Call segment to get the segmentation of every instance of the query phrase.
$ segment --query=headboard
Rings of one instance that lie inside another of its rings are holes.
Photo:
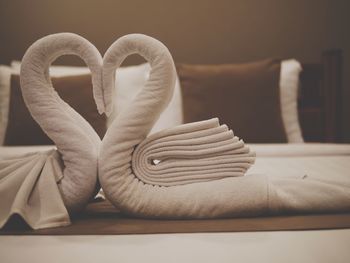
[[[298,105],[299,117],[304,138],[308,142],[339,142],[341,139],[341,89],[342,55],[342,50],[328,50],[322,53],[321,63],[302,63],[303,70],[300,76],[300,83]]]

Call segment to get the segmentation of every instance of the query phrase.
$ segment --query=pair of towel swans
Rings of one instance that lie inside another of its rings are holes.
[[[254,154],[224,125],[220,126],[217,119],[182,125],[147,136],[152,127],[171,99],[176,79],[176,71],[171,54],[162,43],[150,37],[139,34],[131,34],[120,38],[108,49],[103,58],[95,47],[84,38],[72,33],[61,33],[47,36],[35,42],[27,51],[23,57],[20,74],[21,87],[24,100],[31,114],[35,120],[56,145],[57,150],[28,154],[17,160],[7,160],[0,162],[0,174],[2,179],[22,170],[19,177],[24,181],[27,173],[33,172],[33,166],[38,166],[39,159],[42,166],[36,167],[37,175],[43,172],[53,174],[65,207],[69,213],[79,212],[94,197],[101,184],[106,196],[113,204],[126,213],[147,217],[210,217],[224,215],[213,210],[223,202],[221,197],[212,193],[211,186],[219,179],[243,175],[254,161]],[[109,128],[102,142],[88,122],[60,98],[51,83],[49,69],[52,62],[62,55],[76,55],[81,57],[91,71],[94,97],[99,113],[110,114],[113,108],[113,98],[116,70],[127,56],[135,53],[144,57],[151,65],[151,72],[144,88],[127,108],[120,112]],[[13,203],[19,202],[19,197],[13,194]],[[27,214],[27,212],[13,210],[13,213]],[[0,185],[0,191],[9,186]],[[22,169],[26,164],[28,169]],[[153,161],[160,160],[160,164]],[[175,209],[168,208],[175,205]]]
[[[349,195],[347,191],[338,191],[340,185],[324,181],[308,179],[282,179],[270,180],[267,176],[259,175],[242,176],[254,161],[255,155],[224,125],[220,126],[217,119],[181,125],[147,136],[156,121],[171,99],[176,79],[176,71],[171,54],[162,43],[150,37],[139,34],[132,34],[120,38],[108,49],[103,58],[95,47],[85,39],[69,32],[47,36],[37,41],[28,49],[22,60],[21,73],[21,86],[24,99],[33,117],[56,145],[57,150],[40,153],[29,154],[18,160],[7,160],[0,162],[0,192],[10,188],[8,177],[13,173],[20,173],[18,181],[22,180],[24,185],[28,173],[41,173],[58,185],[59,194],[66,209],[71,213],[81,210],[96,193],[100,183],[107,199],[122,211],[135,216],[167,218],[212,218],[217,217],[256,216],[266,213],[297,212],[310,211],[317,212],[349,209]],[[90,125],[74,110],[61,99],[55,91],[50,81],[49,66],[59,56],[67,54],[79,55],[91,70],[94,97],[99,113],[110,114],[113,108],[113,98],[116,70],[127,56],[135,53],[144,57],[151,64],[151,71],[145,87],[139,92],[130,105],[119,113],[110,126],[102,141]],[[47,194],[45,189],[38,189],[36,196],[40,203]],[[339,195],[335,198],[317,194],[329,191],[337,191]],[[48,221],[52,219],[51,204],[45,204]],[[21,202],[24,196],[18,197],[14,195],[11,203]],[[10,210],[3,200],[0,208]],[[13,213],[21,213],[14,209]]]

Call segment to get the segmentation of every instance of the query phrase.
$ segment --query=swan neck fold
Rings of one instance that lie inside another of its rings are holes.
[[[107,134],[112,133],[117,129],[129,130],[132,137],[137,140],[146,136],[163,111],[170,101],[174,90],[176,79],[176,69],[171,54],[164,44],[153,38],[140,34],[131,34],[120,38],[112,44],[105,54],[103,60],[103,70],[102,77],[104,92],[104,99],[107,115],[111,113],[113,102],[113,91],[115,88],[115,74],[116,70],[129,55],[138,54],[142,56],[146,61],[150,63],[151,69],[148,80],[143,88],[134,99],[127,108],[123,109],[116,118]]]

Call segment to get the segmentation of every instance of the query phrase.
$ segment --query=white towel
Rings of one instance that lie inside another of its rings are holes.
[[[0,206],[0,229],[6,223],[11,216],[15,214],[19,215],[34,229],[63,226],[70,224],[70,219],[57,185],[63,178],[63,164],[57,150],[50,150],[41,152],[25,154],[18,157],[0,161],[0,191],[1,195]]]
[[[135,174],[140,180],[146,183],[155,185],[170,186],[199,182],[209,181],[228,177],[243,176],[247,170],[254,162],[255,154],[251,152],[238,137],[234,136],[232,131],[228,129],[226,125],[219,126],[219,120],[216,118],[210,120],[186,124],[167,129],[154,134],[148,137],[137,146],[132,157],[132,167]]]
[[[49,75],[49,66],[58,56],[70,54],[77,55],[83,59],[91,71],[94,90],[94,95],[99,111],[103,111],[101,71],[102,63],[102,57],[96,48],[85,39],[77,35],[69,33],[62,33],[47,36],[35,42],[27,51],[22,60],[20,76],[22,93],[26,104],[31,114],[45,132],[56,144],[57,150],[19,156],[10,160],[0,160],[0,215],[0,228],[14,214],[19,213],[29,225],[35,229],[39,228],[66,225],[70,220],[67,212],[74,213],[83,208],[98,190],[97,183],[97,168],[98,154],[101,140],[91,126],[73,109],[69,105],[62,101],[53,87]]]
[[[99,158],[99,179],[107,198],[116,206],[123,211],[130,214],[143,217],[176,218],[203,218],[245,216],[255,216],[266,214],[320,212],[350,211],[350,179],[349,175],[344,175],[341,182],[330,175],[329,179],[304,177],[292,178],[271,178],[267,175],[255,175],[231,177],[221,179],[214,174],[210,175],[210,180],[198,182],[205,179],[199,175],[197,182],[192,179],[186,181],[185,171],[182,176],[180,170],[186,170],[183,165],[177,163],[174,170],[181,181],[180,185],[174,179],[174,174],[166,178],[167,174],[166,170],[159,166],[160,172],[150,170],[148,160],[158,159],[166,166],[167,149],[163,152],[156,148],[172,142],[166,134],[173,134],[178,128],[182,137],[186,135],[182,127],[173,129],[146,139],[147,135],[171,97],[176,79],[176,72],[172,58],[167,48],[157,40],[140,34],[131,34],[118,39],[108,50],[104,56],[103,63],[103,77],[104,99],[106,105],[105,109],[108,115],[111,110],[115,70],[128,55],[136,53],[144,57],[150,64],[152,68],[149,79],[145,87],[136,97],[132,103],[119,114],[111,125],[102,142]],[[180,147],[180,140],[174,140],[175,147]],[[196,149],[196,144],[187,148]],[[189,165],[195,160],[187,160]],[[231,156],[232,165],[235,159]],[[245,156],[247,160],[253,156]],[[205,173],[204,166],[201,174]],[[193,136],[190,140],[196,140]]]

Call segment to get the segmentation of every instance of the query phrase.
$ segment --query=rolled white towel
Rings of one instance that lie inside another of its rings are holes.
[[[215,118],[209,120],[186,124],[158,132],[148,137],[137,146],[132,157],[132,168],[136,176],[145,183],[163,186],[171,186],[215,180],[230,177],[243,176],[247,170],[254,162],[255,158],[255,154],[249,151],[248,147],[244,145],[244,142],[234,135],[232,131],[225,125],[219,125],[219,120]]]

